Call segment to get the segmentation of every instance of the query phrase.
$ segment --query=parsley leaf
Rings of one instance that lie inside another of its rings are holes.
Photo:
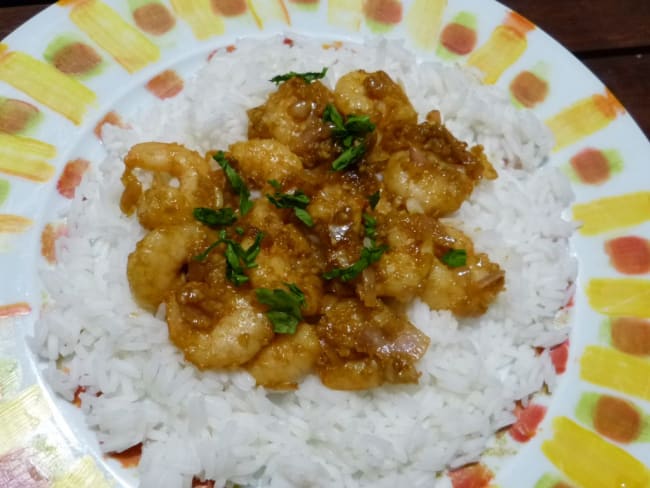
[[[467,258],[467,254],[466,250],[462,249],[451,249],[441,257],[442,262],[451,268],[461,267],[466,265]]]
[[[373,209],[374,210],[378,203],[380,199],[380,192],[379,190],[374,193],[368,196],[367,198],[369,202],[371,209]]]
[[[298,208],[294,208],[294,213],[296,217],[306,225],[309,227],[313,227],[314,223],[312,218],[310,214],[304,209]]]
[[[331,128],[335,136],[340,135],[345,133],[345,127],[343,118],[336,108],[333,104],[329,103],[325,108],[323,115],[323,120],[332,124]]]
[[[340,171],[355,163],[365,154],[366,150],[365,144],[361,143],[345,150],[332,164],[332,169],[335,171]]]
[[[231,208],[223,208],[215,210],[209,208],[199,207],[193,210],[193,215],[196,220],[211,228],[215,228],[221,226],[227,226],[232,224],[238,219]]]
[[[281,189],[281,185],[278,181],[274,179],[269,179],[268,182],[276,191],[280,191]]]
[[[350,115],[347,119],[345,123],[345,129],[347,133],[352,135],[359,136],[363,136],[375,130],[375,126],[370,120],[369,116],[365,115]]]
[[[345,282],[349,281],[355,278],[364,270],[376,262],[379,261],[384,252],[388,250],[388,245],[377,246],[376,241],[376,229],[377,223],[376,218],[366,213],[363,213],[364,233],[366,237],[370,240],[370,245],[362,249],[359,260],[352,265],[344,268],[336,268],[327,272],[322,275],[324,279],[329,280],[338,278]]]
[[[343,153],[331,164],[334,171],[340,171],[355,163],[365,154],[367,147],[365,142],[367,134],[375,130],[375,126],[367,115],[350,115],[345,121],[334,105],[330,103],[326,107],[323,114],[323,120],[329,124],[334,138],[338,140],[344,149]]]
[[[376,236],[376,228],[377,222],[375,218],[368,214],[363,213],[363,217],[365,236],[367,237],[374,243]]]
[[[290,292],[280,289],[274,289],[260,288],[255,290],[256,295],[259,302],[268,306],[267,316],[271,322],[276,333],[287,334],[294,334],[299,323],[302,319],[301,309],[305,304],[305,294],[294,284],[285,283]]]
[[[255,261],[261,250],[260,244],[264,236],[261,232],[257,234],[255,240],[248,249],[244,249],[239,243],[228,238],[225,229],[219,232],[219,239],[208,247],[204,252],[194,257],[195,260],[203,262],[212,250],[221,244],[226,244],[224,255],[226,262],[226,278],[237,286],[250,281],[244,270],[256,267]]]
[[[388,246],[384,245],[378,247],[374,245],[370,247],[364,247],[361,252],[361,256],[357,262],[350,266],[345,268],[336,268],[323,274],[323,278],[327,280],[338,278],[345,282],[349,281],[355,278],[364,270],[374,263],[378,261],[386,250],[388,250]]]
[[[218,151],[213,157],[213,158],[223,170],[232,188],[240,197],[239,208],[242,216],[246,215],[253,207],[253,203],[250,199],[250,192],[246,184],[240,176],[230,164],[228,160],[225,157],[225,153],[222,151]]]
[[[292,71],[282,75],[278,75],[269,80],[277,85],[290,79],[296,77],[300,78],[307,83],[311,83],[314,81],[324,78],[328,70],[328,67],[323,67],[321,72],[309,72],[299,73]]]
[[[266,194],[267,199],[275,206],[278,208],[293,208],[295,216],[310,228],[314,225],[313,220],[306,208],[310,202],[310,197],[300,190],[296,190],[291,194],[277,192],[273,195]]]

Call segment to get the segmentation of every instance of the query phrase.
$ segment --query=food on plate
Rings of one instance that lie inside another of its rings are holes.
[[[261,42],[250,40],[216,52],[175,97],[111,107],[124,123],[101,127],[105,161],[92,160],[71,200],[64,228],[40,273],[48,297],[33,337],[49,384],[64,399],[78,402],[104,453],[121,452],[142,443],[142,456],[137,469],[141,487],[191,487],[192,479],[213,481],[215,486],[411,486],[436,484],[440,471],[480,460],[494,434],[517,421],[515,407],[545,386],[552,391],[557,377],[553,362],[568,333],[566,317],[576,271],[567,242],[575,228],[560,216],[573,197],[565,176],[544,163],[555,142],[540,121],[460,68],[420,61],[395,42],[331,43],[278,37]]]
[[[278,389],[295,388],[304,375],[314,370],[328,388],[361,391],[388,383],[418,383],[417,363],[428,349],[429,338],[408,321],[405,306],[418,296],[434,310],[449,310],[459,316],[481,316],[505,285],[504,271],[484,253],[476,253],[470,237],[438,219],[457,211],[482,178],[493,179],[498,175],[479,146],[470,147],[455,138],[441,123],[435,111],[422,123],[403,89],[384,71],[355,70],[341,76],[332,91],[319,81],[328,72],[287,73],[270,79],[279,86],[261,105],[249,110],[248,139],[231,144],[227,152],[208,152],[205,157],[176,143],[145,142],[133,146],[124,158],[123,189],[120,207],[128,215],[136,213],[140,224],[148,231],[128,258],[127,275],[135,300],[151,312],[164,305],[170,340],[183,351],[186,359],[202,369],[246,368],[261,386]],[[140,180],[151,178],[147,189]]]

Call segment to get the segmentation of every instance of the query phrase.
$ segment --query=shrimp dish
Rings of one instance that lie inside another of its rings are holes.
[[[182,91],[164,100],[123,98],[101,129],[102,144],[75,147],[73,157],[88,160],[87,169],[58,224],[49,230],[47,259],[39,268],[44,300],[32,342],[55,400],[85,420],[98,457],[129,486],[146,488],[323,487],[451,486],[447,470],[481,461],[476,471],[489,474],[496,469],[486,452],[515,452],[519,444],[508,432],[523,404],[544,405],[557,383],[556,350],[565,351],[577,267],[568,243],[575,227],[561,216],[573,198],[567,178],[548,161],[554,142],[551,134],[530,110],[518,108],[498,88],[484,86],[465,69],[421,60],[396,42],[339,43],[280,36],[264,40],[245,40],[197,59],[198,72],[184,79]],[[124,469],[115,463],[128,455],[136,467]]]
[[[440,220],[456,211],[482,180],[498,177],[480,146],[467,147],[441,124],[439,111],[431,110],[422,123],[403,89],[384,71],[355,70],[343,75],[331,91],[320,80],[328,70],[275,76],[278,87],[263,104],[248,110],[248,139],[232,143],[226,151],[209,151],[205,156],[176,143],[144,142],[131,147],[124,160],[122,212],[136,216],[147,233],[128,257],[127,276],[135,301],[151,312],[164,304],[170,340],[200,369],[245,368],[260,386],[276,389],[295,389],[306,373],[315,372],[326,387],[343,390],[363,390],[389,383],[418,383],[417,363],[427,350],[430,339],[409,321],[404,310],[416,296],[434,310],[448,310],[460,317],[481,316],[505,286],[505,272],[484,253],[476,252],[469,236]],[[144,190],[135,172],[151,177],[150,187]]]

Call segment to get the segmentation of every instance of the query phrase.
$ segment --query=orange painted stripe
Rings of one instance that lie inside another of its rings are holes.
[[[52,177],[55,171],[55,167],[45,161],[56,156],[56,148],[49,144],[35,139],[13,135],[0,133],[0,172],[9,174],[29,179],[38,182],[46,182]]]
[[[594,488],[632,487],[639,488],[648,488],[650,484],[650,473],[643,463],[632,456],[622,449],[604,440],[597,434],[580,426],[566,417],[558,417],[553,422],[554,437],[544,442],[541,447],[542,451],[551,462],[569,478],[579,486]]]
[[[24,302],[20,302],[7,305],[0,305],[0,319],[8,318],[18,316],[28,315],[32,311],[31,307],[28,303]]]
[[[588,346],[580,359],[580,377],[586,381],[635,396],[650,401],[650,361],[623,353],[613,349],[597,346]]]
[[[156,61],[160,58],[160,49],[143,34],[127,22],[113,9],[99,0],[84,0],[74,4],[70,13],[70,19],[92,39],[107,52],[130,73],[135,72]]]
[[[579,231],[582,235],[594,235],[613,230],[637,225],[650,220],[650,192],[645,191],[604,198],[586,203],[573,205],[573,219],[583,224]]]
[[[62,73],[49,64],[38,60],[23,52],[9,52],[0,57],[0,79],[11,85],[59,113],[76,124],[80,124],[88,108],[96,99],[95,93],[75,79]]]
[[[225,28],[224,22],[222,16],[217,14],[212,7],[210,0],[171,0],[172,7],[177,15],[187,23],[188,23],[195,37],[200,40],[204,40],[210,37],[224,34]]]
[[[630,278],[616,279],[599,278],[590,280],[587,286],[586,292],[590,304],[594,310],[605,315],[623,317],[634,317],[641,318],[650,317],[650,281],[646,280]]]
[[[32,226],[33,221],[27,218],[18,215],[4,214],[0,214],[0,233],[7,233],[18,234],[24,232]]]

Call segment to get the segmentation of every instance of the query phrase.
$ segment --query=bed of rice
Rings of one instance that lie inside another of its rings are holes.
[[[77,191],[68,216],[68,235],[57,242],[58,265],[42,268],[40,275],[49,297],[35,333],[35,348],[47,364],[44,374],[54,390],[70,400],[79,384],[87,387],[82,406],[89,427],[95,429],[103,451],[119,451],[144,441],[139,477],[142,487],[189,487],[193,476],[215,480],[217,488],[229,480],[240,484],[278,487],[433,486],[437,471],[477,460],[495,431],[513,422],[514,401],[527,398],[546,384],[552,390],[556,377],[547,351],[537,354],[534,346],[548,347],[563,341],[569,332],[558,311],[568,300],[577,269],[567,243],[573,227],[560,216],[572,197],[569,184],[557,169],[543,165],[553,144],[545,127],[530,112],[514,109],[505,93],[479,84],[471,73],[456,67],[419,62],[399,45],[383,41],[326,50],[317,42],[300,39],[290,48],[280,38],[269,41],[241,41],[233,53],[220,52],[188,83],[181,95],[135,115],[129,131],[107,126],[104,135],[108,158],[92,168]],[[437,312],[416,301],[410,309],[410,319],[431,338],[431,346],[419,365],[422,375],[418,385],[385,387],[367,392],[342,392],[325,389],[315,376],[308,377],[294,393],[275,393],[259,389],[247,373],[198,372],[169,341],[165,322],[138,309],[132,300],[125,274],[127,257],[143,234],[136,220],[124,217],[119,210],[121,158],[133,143],[151,140],[180,142],[199,151],[224,147],[246,136],[246,109],[258,105],[275,86],[266,80],[286,71],[319,71],[323,65],[330,67],[325,82],[332,86],[339,77],[352,69],[384,70],[403,85],[420,115],[438,108],[451,132],[470,143],[481,143],[500,174],[495,182],[483,182],[451,220],[473,238],[477,248],[505,268],[507,288],[481,319],[459,321],[446,311]],[[55,365],[58,357],[65,357],[66,373]]]

